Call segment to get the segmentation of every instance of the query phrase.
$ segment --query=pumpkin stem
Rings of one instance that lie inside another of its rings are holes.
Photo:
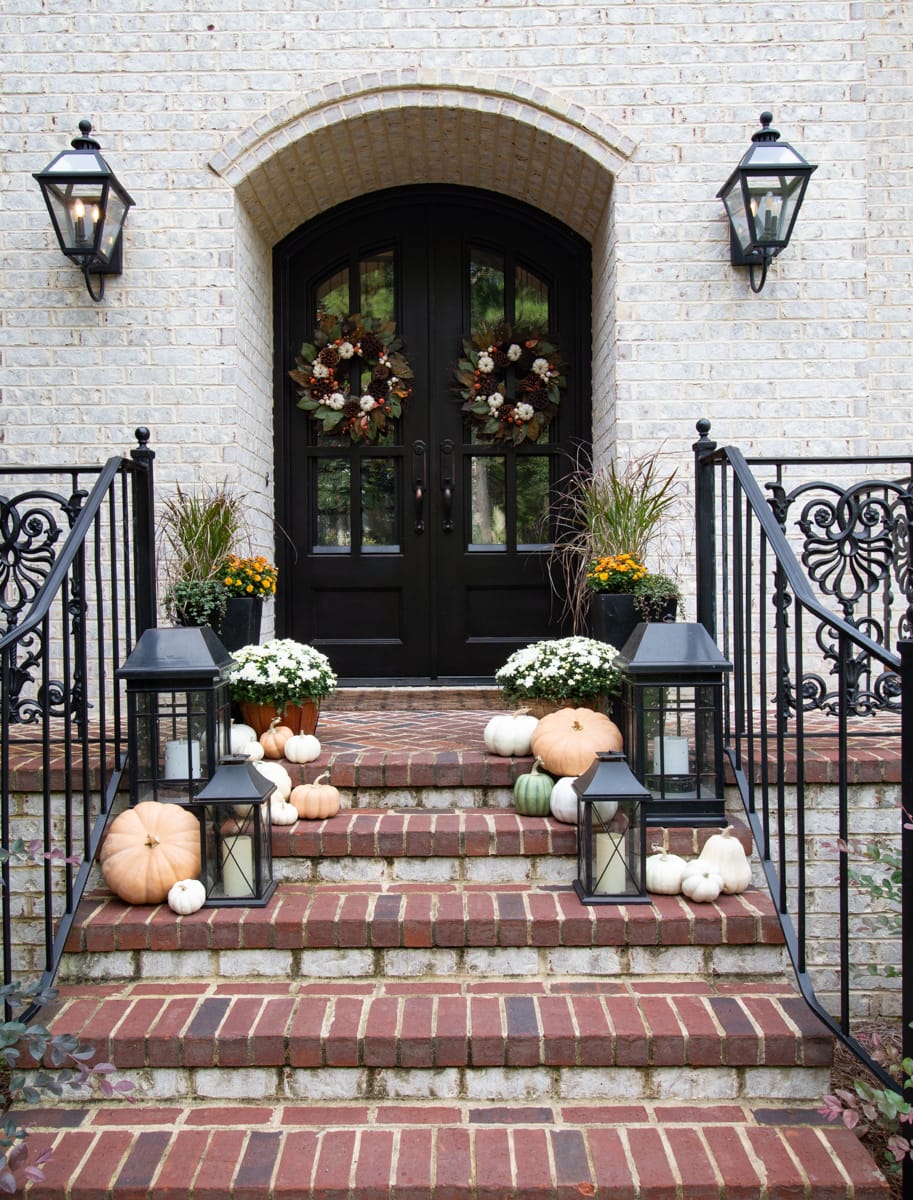
[[[313,782],[313,786],[320,784],[324,780],[329,779],[329,770],[324,770],[319,776],[315,778]]]
[[[272,731],[277,727],[280,721],[280,715],[276,714],[278,715],[270,722],[269,730]]]
[[[583,726],[579,720],[575,719],[572,723],[571,728],[575,731],[579,731],[583,729]]]
[[[536,757],[530,769],[530,774],[537,774],[544,765],[544,760],[540,757]]]
[[[666,849],[665,838],[662,846],[653,844],[651,847],[651,851],[657,854],[667,855],[667,847]]]
[[[159,838],[151,832],[147,832],[144,844],[150,849],[160,844]]]

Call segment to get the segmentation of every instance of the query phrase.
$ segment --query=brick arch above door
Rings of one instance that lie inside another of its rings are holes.
[[[539,208],[589,240],[593,237],[606,210],[613,178],[635,151],[635,143],[613,126],[545,89],[512,81],[510,92],[467,78],[464,72],[436,72],[425,77],[407,71],[351,78],[312,94],[300,105],[288,104],[263,116],[213,157],[209,167],[231,184],[258,232],[271,246],[310,218],[348,199],[393,186],[434,183],[492,188]]]

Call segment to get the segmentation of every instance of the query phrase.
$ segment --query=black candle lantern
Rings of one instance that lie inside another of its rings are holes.
[[[273,876],[269,806],[275,784],[242,756],[229,756],[218,768],[213,777],[199,793],[193,806],[201,821],[201,878],[206,889],[206,906],[265,906],[277,886]]]
[[[131,805],[147,800],[189,802],[203,788],[229,750],[231,717],[228,673],[234,662],[210,627],[146,629],[116,676],[126,682],[128,751]]]
[[[666,826],[725,825],[722,718],[724,674],[732,669],[701,623],[641,623],[621,650],[617,663],[621,676],[621,709],[624,743],[635,777],[648,788],[655,801],[650,807],[649,824]]]
[[[600,752],[591,767],[574,781],[573,786],[578,798],[578,865],[574,888],[583,904],[624,904],[649,902],[646,890],[646,807],[651,801],[651,793],[638,782],[621,753]]]

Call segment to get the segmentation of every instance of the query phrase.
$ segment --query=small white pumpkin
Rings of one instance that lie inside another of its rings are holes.
[[[666,846],[654,846],[650,848],[655,852],[646,858],[645,867],[646,891],[666,895],[675,895],[681,891],[683,880],[688,864],[682,857],[669,853]]]
[[[259,761],[254,763],[255,769],[264,775],[274,786],[277,791],[281,793],[283,799],[288,799],[292,789],[292,780],[286,768],[274,761]]]
[[[230,750],[232,754],[238,754],[247,753],[246,748],[249,742],[257,740],[257,735],[253,727],[242,723],[232,723],[230,727]]]
[[[277,798],[275,791],[270,801],[270,821],[271,825],[285,826],[293,824],[298,820],[298,812],[294,805],[281,797]]]
[[[511,714],[499,714],[491,718],[485,727],[483,734],[484,743],[489,753],[506,757],[523,757],[531,754],[530,744],[532,735],[538,723],[537,719],[522,708]]]
[[[199,879],[184,879],[173,884],[167,895],[167,903],[170,909],[180,915],[188,915],[202,908],[206,899],[205,887]]]
[[[681,884],[681,890],[684,895],[695,902],[702,903],[715,901],[722,891],[722,879],[718,874],[696,862],[689,864]]]
[[[285,744],[283,753],[285,758],[292,763],[303,764],[314,760],[320,756],[321,746],[319,740],[313,734],[297,734],[288,739]]]
[[[240,753],[245,755],[248,761],[253,762],[258,762],[263,760],[265,756],[264,750],[258,739],[249,742],[241,749]]]
[[[752,877],[751,866],[733,826],[728,826],[719,833],[710,836],[701,851],[697,860],[704,868],[712,871],[719,875],[722,881],[722,891],[727,894],[739,894],[749,887]]]
[[[553,786],[550,797],[550,810],[552,815],[556,820],[566,823],[577,824],[578,816],[578,798],[573,788],[576,778],[575,776],[566,776],[558,779]]]

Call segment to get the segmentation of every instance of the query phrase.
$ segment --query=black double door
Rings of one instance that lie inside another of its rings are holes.
[[[292,234],[276,249],[276,476],[280,579],[277,621],[279,632],[322,648],[342,678],[404,680],[487,679],[519,645],[560,632],[561,604],[548,584],[549,507],[577,449],[589,439],[589,247],[580,238],[525,205],[504,201],[494,193],[428,187],[396,190],[344,205]],[[302,343],[310,340],[319,314],[394,320],[415,378],[413,394],[391,433],[373,445],[325,434],[312,417],[297,407],[298,389],[288,374]],[[557,417],[543,438],[513,446],[489,440],[464,417],[454,377],[463,339],[481,324],[499,320],[548,332],[567,365],[567,385]]]

